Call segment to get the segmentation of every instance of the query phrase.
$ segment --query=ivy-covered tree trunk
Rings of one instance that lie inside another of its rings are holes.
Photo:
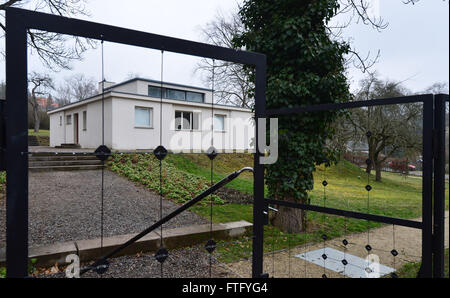
[[[277,227],[286,232],[293,233],[306,230],[307,226],[306,213],[304,210],[296,209],[283,206],[278,206],[278,212],[273,217],[271,224]],[[288,201],[296,201],[292,199]]]
[[[325,25],[336,13],[339,6],[339,0],[312,0],[308,1],[288,0],[246,0],[240,11],[240,16],[245,28],[244,33],[234,40],[234,46],[267,55],[267,82],[266,105],[268,109],[328,103],[347,102],[350,98],[347,80],[344,74],[344,55],[350,50],[347,44],[331,40]],[[317,165],[324,164],[330,165],[331,161],[335,159],[335,155],[325,147],[326,138],[332,136],[331,123],[338,116],[338,111],[307,113],[289,116],[282,116],[278,118],[279,132],[279,157],[277,163],[267,166],[265,178],[270,197],[278,199],[304,203],[308,203],[308,192],[314,188],[313,173]],[[305,212],[279,207],[279,211],[271,221],[285,231],[298,232],[305,231],[307,224]],[[254,81],[254,73],[249,69],[250,78]],[[251,89],[250,96],[254,94]]]

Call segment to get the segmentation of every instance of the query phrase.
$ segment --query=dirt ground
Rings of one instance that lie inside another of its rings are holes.
[[[326,241],[325,246],[331,248],[357,256],[365,259],[368,253],[365,247],[368,243],[372,246],[372,254],[378,255],[381,264],[397,269],[408,263],[420,261],[421,251],[421,231],[417,229],[395,226],[395,249],[399,252],[398,256],[394,258],[390,251],[394,248],[393,226],[389,225],[384,227],[370,230],[370,232],[349,235],[345,238],[349,243],[346,249],[342,242],[344,238],[339,238]],[[266,254],[264,260],[264,272],[269,273],[270,277],[281,278],[320,278],[324,274],[330,278],[344,278],[346,276],[324,268],[296,257],[295,256],[302,253],[324,248],[324,242],[312,245],[300,246],[279,252]],[[234,263],[228,264],[229,269],[237,275],[241,277],[251,277],[251,259]],[[449,248],[449,234],[446,230],[445,237],[445,247]],[[446,215],[446,222],[445,226],[449,227],[449,213],[447,210]],[[422,219],[415,219],[419,221]]]

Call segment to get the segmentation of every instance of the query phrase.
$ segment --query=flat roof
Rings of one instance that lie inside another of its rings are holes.
[[[161,83],[164,85],[168,85],[177,87],[194,89],[211,92],[213,91],[210,89],[205,88],[201,87],[186,85],[176,83],[168,82],[163,82],[156,80],[138,77],[133,78],[120,83],[118,83],[107,88],[105,88],[105,91],[114,88],[130,83],[134,81],[142,81],[156,84],[161,85]]]
[[[161,81],[154,80],[145,78],[136,77],[117,84],[115,84],[105,89],[105,94],[106,92],[125,93],[122,92],[111,90],[117,87],[136,81],[142,81],[156,84],[161,85]],[[100,93],[80,101],[67,104],[60,107],[49,110],[47,113],[50,114],[57,111],[64,110],[74,105],[82,103],[86,101],[92,102],[92,99],[101,95],[103,93]],[[168,85],[183,88],[187,88],[199,90],[203,91],[212,92],[212,90],[204,88],[168,82],[162,82],[163,85]],[[231,108],[235,108],[247,110],[251,110],[251,109],[235,105],[231,105],[219,104],[215,103],[214,106],[227,107]],[[148,97],[150,96],[140,94],[130,93],[126,94],[135,95]],[[187,102],[189,101],[182,100],[170,99],[182,102]],[[210,104],[208,103],[197,103],[200,104]],[[194,102],[188,102],[191,103],[196,103]]]
[[[130,96],[129,99],[146,99],[148,98],[155,102],[160,102],[160,98],[156,98],[148,95],[137,94],[111,90],[109,90],[104,93],[104,99],[115,97],[128,98],[127,96]],[[76,107],[91,103],[102,99],[102,94],[98,94],[94,96],[84,100],[68,104],[58,108],[53,109],[48,111],[47,114],[51,114],[69,109],[73,107]],[[205,103],[193,102],[184,100],[170,99],[163,99],[163,103],[176,104],[184,104],[206,108],[210,108],[212,103]],[[214,104],[214,107],[218,108],[241,111],[251,112],[251,109],[243,107],[229,105],[219,104]]]

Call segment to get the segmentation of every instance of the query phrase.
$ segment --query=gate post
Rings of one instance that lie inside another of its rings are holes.
[[[444,257],[445,225],[445,153],[445,112],[446,102],[445,95],[440,94],[435,96],[434,107],[434,188],[434,217],[433,250],[433,277],[438,278],[444,278]]]
[[[266,117],[265,113],[266,71],[266,59],[257,65],[256,64],[255,105],[255,143],[254,166],[254,194],[253,217],[253,232],[252,255],[252,278],[258,278],[262,277],[263,271],[264,219],[264,165],[260,164],[261,151],[259,153],[258,143],[258,119]]]
[[[7,103],[6,108],[6,170],[7,176],[6,199],[6,253],[7,277],[18,278],[27,276],[28,266],[28,154],[28,125],[27,109],[28,105],[27,96],[27,37],[26,28],[21,24],[21,20],[7,9],[6,14],[6,96]]]
[[[433,274],[432,264],[433,248],[433,185],[433,135],[434,119],[433,115],[434,109],[434,95],[425,95],[423,103],[423,156],[422,189],[423,194],[422,199],[422,266],[418,277],[431,278]]]

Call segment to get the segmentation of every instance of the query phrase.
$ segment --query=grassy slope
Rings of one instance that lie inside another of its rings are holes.
[[[383,215],[404,218],[416,218],[421,216],[422,186],[422,179],[417,177],[405,177],[392,173],[383,173],[383,182],[375,182],[373,174],[368,178],[364,171],[350,163],[344,161],[335,166],[329,168],[319,167],[315,174],[315,183],[314,190],[310,192],[311,204],[324,205],[322,180],[327,180],[327,184],[325,206]],[[309,211],[308,216],[311,228],[307,234],[286,234],[270,226],[265,226],[266,241],[265,246],[267,252],[273,249],[282,249],[290,245],[298,245],[308,242],[321,240],[321,235],[325,233],[330,237],[339,237],[346,233],[363,232],[370,228],[378,227],[382,224],[360,220],[346,219],[334,216],[327,216]],[[206,178],[210,178],[209,160],[201,155],[180,155],[171,157],[170,162],[182,170]],[[246,220],[252,222],[252,205],[228,204],[214,207],[213,217],[215,222],[223,222],[239,220]],[[251,156],[243,154],[238,156],[220,155],[215,162],[215,179],[220,179],[226,174],[244,166],[252,166]],[[220,246],[218,251],[223,255],[222,261],[231,261],[239,257],[250,255],[251,243],[250,239],[243,239],[234,245]],[[252,177],[248,175],[238,179],[228,186],[252,194]],[[209,208],[205,206],[195,206],[191,209],[206,218],[209,214]],[[369,183],[374,188],[370,193],[370,209],[367,205],[367,192],[364,187]],[[448,198],[448,183],[446,189],[446,198]],[[445,206],[448,210],[448,199]]]
[[[28,132],[29,135],[38,136],[46,136],[48,137],[50,133],[50,131],[48,130],[39,130],[39,132],[35,133],[33,129],[29,129]]]
[[[27,133],[31,136],[36,136],[41,147],[42,146],[49,146],[49,139],[50,131],[48,130],[39,130],[39,132],[35,133],[33,129],[29,129]]]
[[[403,177],[397,174],[389,173],[383,173],[383,182],[375,182],[373,176],[368,177],[362,169],[344,161],[329,168],[318,167],[315,176],[315,185],[310,194],[312,204],[345,209],[403,218],[415,218],[421,216],[421,204],[422,198],[420,177]],[[382,225],[377,223],[325,215],[313,212],[308,212],[309,229],[307,233],[297,234],[286,234],[271,226],[265,226],[266,240],[265,247],[267,252],[273,249],[280,249],[309,242],[321,241],[321,236],[326,233],[328,237],[340,237],[347,233],[362,232]],[[169,155],[164,162],[164,192],[166,197],[171,198],[180,203],[187,200],[209,184],[210,174],[210,160],[204,155],[193,154],[189,155]],[[151,157],[114,156],[112,169],[121,174],[152,189],[157,190],[158,184],[159,164]],[[243,167],[252,165],[252,156],[247,154],[227,155],[218,155],[214,163],[214,180],[217,181],[232,172]],[[227,204],[216,204],[213,210],[213,221],[218,222],[225,222],[241,220],[252,222],[252,205]],[[222,257],[222,261],[231,261],[251,253],[251,239],[243,238],[235,243],[219,246],[218,252]],[[246,193],[252,193],[253,182],[251,174],[244,174],[227,186]],[[192,207],[193,211],[205,217],[209,217],[209,207],[206,203]],[[369,183],[374,188],[370,193],[370,208],[368,208],[368,193],[364,187]],[[326,199],[324,203],[324,188],[321,183],[325,179],[329,183],[326,189]],[[446,190],[448,199],[448,184]],[[215,202],[220,203],[220,199]]]
[[[420,269],[421,263],[419,262],[417,263],[413,263],[407,264],[400,268],[397,272],[399,278],[416,278],[418,273]],[[445,256],[444,260],[445,264],[444,270],[445,278],[449,278],[449,249],[445,249]]]

